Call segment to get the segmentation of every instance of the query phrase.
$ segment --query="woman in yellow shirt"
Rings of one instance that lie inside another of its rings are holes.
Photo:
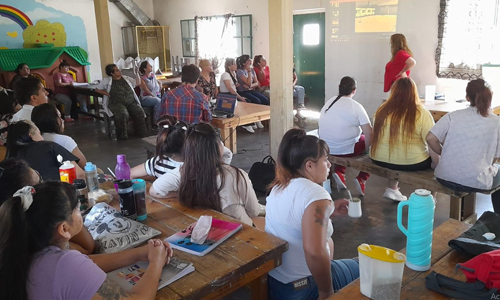
[[[437,164],[438,156],[433,153],[430,153],[426,143],[426,136],[429,131],[434,125],[434,121],[429,111],[421,104],[416,86],[413,80],[409,78],[400,78],[393,85],[389,99],[380,106],[375,113],[374,120],[372,143],[370,151],[370,156],[374,163],[383,167],[395,170],[406,171],[416,171],[430,168],[432,163]],[[398,182],[393,180],[389,180],[389,185],[384,193],[384,197],[396,201],[406,201],[407,197],[401,194],[398,187]]]

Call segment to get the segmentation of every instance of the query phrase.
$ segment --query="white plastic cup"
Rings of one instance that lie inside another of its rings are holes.
[[[434,85],[426,85],[425,88],[425,101],[428,102],[432,102],[435,100],[436,86]]]
[[[361,201],[359,198],[353,198],[353,200],[351,201],[349,201],[348,211],[348,215],[352,218],[359,218],[362,216]]]

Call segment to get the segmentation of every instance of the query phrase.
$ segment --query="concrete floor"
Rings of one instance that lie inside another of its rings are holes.
[[[405,247],[406,239],[397,226],[397,209],[398,203],[382,198],[388,180],[373,175],[367,183],[365,196],[362,200],[363,217],[354,220],[348,216],[337,218],[333,221],[335,230],[333,237],[335,245],[335,259],[357,257],[357,247],[363,243],[375,244],[397,250]],[[82,120],[66,124],[66,134],[73,137],[88,160],[94,163],[104,171],[108,167],[114,170],[117,154],[126,154],[128,163],[132,166],[142,163],[146,160],[146,153],[140,139],[131,134],[129,139],[125,141],[110,141],[105,134],[103,123],[98,121]],[[234,155],[233,160],[234,165],[248,172],[254,162],[259,161],[269,153],[269,133],[268,128],[258,129],[255,134],[251,134],[239,128],[237,132],[238,153]],[[449,197],[438,193],[434,226],[438,226],[449,218]],[[492,210],[490,196],[478,194],[476,210],[479,217],[485,210]],[[349,169],[347,173],[347,185],[353,196],[358,195],[353,180],[357,174],[357,171]],[[243,288],[224,299],[250,299],[249,289]],[[402,184],[401,189],[403,194],[409,196],[417,187]],[[306,130],[317,129],[317,121],[308,118]],[[334,192],[332,199],[340,198],[342,196]],[[262,195],[258,198],[264,203],[265,199]]]

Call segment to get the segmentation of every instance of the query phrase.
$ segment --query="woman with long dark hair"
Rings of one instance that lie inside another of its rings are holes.
[[[31,121],[25,120],[14,123],[9,126],[9,133],[7,141],[7,151],[6,158],[16,158],[23,159],[29,163],[30,167],[39,172],[45,180],[60,180],[59,170],[60,164],[57,158],[58,154],[62,156],[63,161],[69,161],[75,166],[77,179],[85,179],[85,174],[78,164],[79,158],[75,156],[63,147],[56,143],[48,141],[44,141],[39,129]]]
[[[409,78],[400,78],[394,83],[388,100],[381,105],[377,110],[374,117],[373,135],[370,152],[370,156],[374,163],[386,168],[403,171],[416,171],[428,169],[437,164],[438,156],[427,148],[426,137],[429,131],[434,125],[434,121],[431,114],[420,101],[418,94],[417,88],[413,80]],[[398,187],[398,182],[394,180],[389,180],[389,185],[384,193],[384,197],[396,201],[407,201],[406,196],[402,195]]]
[[[82,169],[86,166],[87,160],[85,156],[79,148],[73,138],[62,134],[65,128],[64,123],[65,122],[57,108],[51,104],[47,103],[38,106],[33,109],[31,118],[33,123],[37,126],[41,133],[44,140],[57,143],[73,154],[79,159],[78,164]]]
[[[72,185],[60,182],[46,182],[33,187],[28,186],[18,191],[0,207],[0,287],[2,298],[9,299],[102,299],[155,299],[162,268],[167,263],[172,252],[168,243],[160,240],[150,240],[147,246],[123,251],[118,253],[96,255],[100,258],[91,259],[77,251],[69,250],[68,241],[82,230],[83,222],[78,203],[77,191]],[[149,261],[149,265],[141,280],[136,283],[130,292],[126,292],[114,283],[106,278],[106,272],[141,260]]]
[[[237,69],[236,75],[239,85],[237,88],[239,94],[244,97],[252,103],[267,105],[271,104],[270,103],[268,98],[262,94],[254,90],[259,87],[259,83],[256,76],[255,72],[252,67],[252,61],[248,55],[242,55],[236,59]]]
[[[402,77],[410,77],[410,70],[415,66],[416,62],[410,49],[407,42],[406,37],[402,34],[397,33],[392,35],[390,39],[391,53],[391,60],[386,64],[384,78],[384,92],[389,92],[393,83],[398,79]]]
[[[346,214],[348,201],[343,199],[332,201],[330,194],[321,185],[328,176],[331,165],[328,159],[329,149],[326,142],[314,136],[308,135],[301,129],[291,129],[284,136],[279,146],[275,180],[271,186],[271,193],[267,198],[265,231],[273,235],[285,240],[289,243],[289,250],[283,255],[282,264],[269,272],[268,283],[270,299],[325,299],[359,277],[359,264],[357,260],[351,259],[333,260],[334,249],[332,240],[333,228],[330,218]]]
[[[267,61],[263,55],[257,55],[254,57],[253,64],[253,68],[259,82],[259,86],[256,90],[261,93],[265,95],[266,97],[270,99],[270,75],[269,68],[267,64]]]
[[[431,149],[441,156],[435,171],[436,179],[445,186],[456,191],[471,193],[482,192],[498,187],[500,183],[500,175],[498,161],[500,157],[500,117],[491,113],[492,92],[489,85],[482,79],[477,79],[469,82],[466,89],[466,99],[471,105],[467,108],[449,113],[440,119],[427,135],[427,141]],[[500,190],[491,195],[494,211],[500,214]]]
[[[178,191],[179,200],[184,206],[191,207],[213,209],[226,214],[244,223],[252,225],[252,218],[257,217],[260,212],[260,206],[247,173],[240,169],[224,163],[222,159],[223,148],[218,131],[208,123],[198,123],[188,128],[187,135],[183,151],[184,163],[180,170],[179,174],[168,173],[158,178],[153,184],[149,192],[153,197],[166,198],[170,192]]]
[[[319,121],[319,137],[327,143],[330,149],[330,154],[335,156],[346,157],[356,156],[368,151],[371,144],[372,128],[367,112],[362,105],[353,99],[357,86],[354,78],[347,76],[341,79],[339,86],[339,92],[338,96],[327,101],[321,111]],[[337,185],[338,190],[345,188],[345,175],[346,167],[339,165],[335,165],[332,175]],[[371,174],[364,172],[360,172],[354,180],[357,188],[361,195],[365,195],[365,184]]]

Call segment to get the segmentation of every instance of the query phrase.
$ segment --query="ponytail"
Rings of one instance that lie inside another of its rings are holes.
[[[60,222],[70,219],[73,212],[77,206],[78,200],[75,188],[68,183],[56,182],[46,182],[34,187],[35,192],[31,195],[33,199],[32,205],[27,205],[19,196],[13,197],[6,201],[0,208],[0,275],[0,290],[4,299],[28,299],[27,284],[29,280],[30,268],[36,254],[51,245],[55,229]]]
[[[335,100],[333,101],[325,111],[325,114],[341,97],[350,95],[351,94],[356,90],[356,82],[354,78],[347,76],[346,76],[341,79],[339,86],[339,93]]]
[[[157,159],[162,159],[168,156],[176,154],[181,154],[184,144],[186,137],[186,132],[189,125],[186,122],[178,121],[176,117],[168,115],[164,115],[159,119],[157,123],[159,128],[159,132],[157,137],[156,146],[156,155],[155,155]]]
[[[468,97],[470,102],[470,106],[477,108],[479,114],[484,117],[488,117],[489,116],[492,99],[492,92],[489,84],[482,79],[477,79],[469,82],[466,89],[467,98]]]

